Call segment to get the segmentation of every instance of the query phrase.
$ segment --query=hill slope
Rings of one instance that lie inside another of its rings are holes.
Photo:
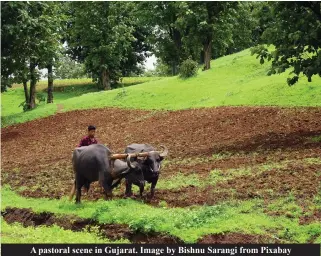
[[[114,107],[144,109],[168,109],[172,110],[205,107],[226,106],[230,105],[237,106],[241,105],[246,106],[270,105],[279,106],[321,106],[321,79],[318,77],[313,77],[313,83],[308,83],[306,78],[302,78],[298,84],[292,87],[287,86],[286,81],[289,72],[280,75],[266,76],[269,64],[260,65],[257,59],[250,55],[249,49],[241,52],[212,61],[212,69],[205,72],[199,71],[198,76],[185,80],[175,77],[164,78],[164,79],[152,81],[122,89],[117,89],[110,91],[96,92],[83,94],[79,96],[66,97],[58,103],[63,104],[64,111],[69,110],[106,107]],[[9,93],[13,97],[17,97],[16,93],[10,91],[3,95],[5,99],[3,106],[3,110],[10,113],[2,119],[4,125],[8,125],[13,123],[22,122],[56,113],[57,105],[44,105],[39,107],[35,110],[25,113],[6,111],[7,104],[10,100]],[[23,92],[21,89],[20,93],[23,99]]]

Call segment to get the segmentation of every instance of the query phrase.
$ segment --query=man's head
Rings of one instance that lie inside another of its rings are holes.
[[[88,135],[90,138],[94,138],[95,134],[96,127],[92,125],[88,126]]]

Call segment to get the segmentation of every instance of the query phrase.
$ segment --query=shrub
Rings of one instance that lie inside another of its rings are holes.
[[[29,105],[25,100],[24,102],[20,103],[19,107],[22,107],[24,112],[28,111],[29,109]]]
[[[189,58],[182,63],[180,67],[180,77],[185,78],[186,78],[198,75],[197,74],[198,68],[198,63],[190,58]]]
[[[37,93],[36,96],[37,99],[40,105],[41,102],[46,102],[46,96],[45,95],[41,93]]]

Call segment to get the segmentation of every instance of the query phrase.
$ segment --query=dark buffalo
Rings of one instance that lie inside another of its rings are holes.
[[[161,153],[155,150],[155,148],[150,145],[146,144],[131,144],[126,147],[125,153],[138,153],[149,152],[148,156],[144,158],[139,158],[139,157],[135,159],[141,166],[143,172],[144,180],[151,184],[151,198],[153,198],[155,193],[155,188],[158,181],[159,176],[161,167],[161,163],[163,159],[167,156],[168,152],[167,148]],[[140,196],[142,197],[144,189],[145,182],[139,182],[136,180],[134,175],[131,174],[126,177],[126,189],[125,196],[132,196],[132,184],[139,186],[140,190]]]
[[[94,144],[89,146],[77,148],[73,151],[72,163],[75,176],[75,180],[73,188],[70,195],[70,199],[71,201],[77,189],[76,198],[76,203],[80,203],[82,185],[88,190],[91,182],[99,181],[104,190],[104,197],[112,196],[112,189],[120,183],[121,179],[130,174],[131,179],[135,180],[136,184],[144,183],[144,178],[140,164],[136,161],[132,163],[130,160],[130,156],[127,157],[127,163],[118,159],[114,160],[110,160],[112,153],[108,148],[100,144]],[[112,182],[116,180],[116,182]]]

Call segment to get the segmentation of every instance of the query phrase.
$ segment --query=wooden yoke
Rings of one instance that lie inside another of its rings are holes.
[[[126,159],[128,156],[133,157],[147,157],[149,154],[149,152],[144,152],[142,153],[138,153],[122,154],[111,154],[110,157],[111,160],[118,159]]]

